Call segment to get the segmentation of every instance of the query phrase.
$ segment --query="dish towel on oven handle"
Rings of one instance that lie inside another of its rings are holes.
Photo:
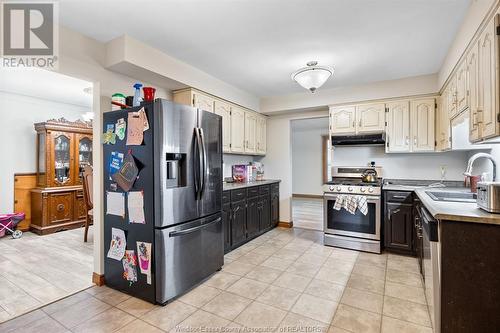
[[[357,200],[358,206],[358,208],[361,213],[366,216],[368,212],[368,207],[367,200],[366,196],[358,196]]]
[[[355,214],[357,208],[364,215],[366,215],[368,211],[367,200],[365,196],[353,195],[346,195],[342,194],[338,195],[334,204],[333,209],[338,211],[342,208],[346,209],[350,214]]]
[[[336,197],[336,199],[333,208],[334,209],[338,211],[343,207],[346,199],[346,195],[341,194]]]

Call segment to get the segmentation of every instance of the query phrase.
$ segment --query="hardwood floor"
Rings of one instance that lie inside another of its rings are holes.
[[[92,226],[89,230],[89,239],[88,243],[83,242],[83,228],[76,229],[43,236],[39,236],[30,232],[25,232],[21,239],[13,239],[8,235],[0,239],[0,322],[4,321],[92,286],[93,258],[93,231]]]
[[[301,228],[323,231],[323,199],[294,197],[292,200],[292,218],[294,226]]]

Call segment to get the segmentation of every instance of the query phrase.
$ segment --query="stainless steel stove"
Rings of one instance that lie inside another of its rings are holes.
[[[358,250],[377,253],[381,252],[380,238],[381,230],[381,211],[382,171],[382,167],[333,167],[332,180],[328,182],[323,186],[324,196],[324,243],[327,245]],[[358,209],[353,215],[343,208],[337,211],[333,207],[335,202],[340,195],[366,196],[368,208],[367,215],[362,214]],[[362,180],[362,175],[367,170],[372,170],[377,172],[377,180],[369,183]]]

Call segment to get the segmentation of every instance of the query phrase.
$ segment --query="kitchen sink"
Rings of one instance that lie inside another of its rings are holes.
[[[462,202],[475,203],[477,199],[477,195],[476,193],[464,192],[455,192],[435,191],[426,191],[426,194],[430,197],[435,201],[458,202]]]

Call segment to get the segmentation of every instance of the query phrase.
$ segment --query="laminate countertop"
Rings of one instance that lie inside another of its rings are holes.
[[[238,189],[251,187],[256,186],[266,185],[281,182],[281,180],[270,179],[266,179],[264,180],[252,182],[240,182],[228,183],[224,182],[223,185],[223,191]]]
[[[494,224],[500,226],[500,214],[493,214],[479,208],[476,203],[453,202],[435,201],[425,192],[430,190],[435,191],[454,192],[463,191],[461,192],[470,191],[468,188],[454,188],[449,187],[445,188],[419,188],[414,191],[423,204],[434,218],[441,221],[453,221],[468,222],[488,224]]]

